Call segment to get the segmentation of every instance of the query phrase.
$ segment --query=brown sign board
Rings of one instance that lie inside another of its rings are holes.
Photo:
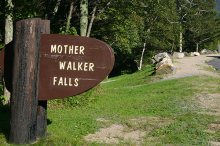
[[[92,38],[76,36],[67,35],[51,34],[44,34],[41,36],[40,53],[40,66],[39,89],[39,94],[38,99],[40,100],[59,99],[72,96],[77,95],[86,91],[90,89],[98,84],[106,78],[111,71],[113,67],[114,63],[114,55],[113,51],[110,46],[103,42],[99,40]]]

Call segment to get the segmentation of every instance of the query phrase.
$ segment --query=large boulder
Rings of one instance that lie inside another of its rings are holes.
[[[207,54],[217,54],[219,52],[216,50],[210,50],[204,49],[200,51],[200,54],[204,55]]]
[[[152,58],[153,60],[154,65],[155,63],[159,63],[161,61],[165,58],[170,58],[168,54],[169,53],[163,52],[165,53],[160,53],[156,55]]]
[[[174,59],[180,59],[185,57],[185,54],[181,52],[174,52],[172,56]]]
[[[171,61],[170,57],[166,57],[164,58],[160,61],[155,64],[156,69],[157,69],[164,65],[168,65],[173,66],[172,59]]]
[[[159,67],[159,68],[155,70],[155,74],[160,75],[162,75],[171,74],[175,72],[175,67],[171,65],[167,64],[165,64]]]
[[[184,52],[184,54],[186,57],[190,57],[190,53],[186,52]]]
[[[219,51],[215,50],[214,49],[213,54],[218,54],[218,52]]]
[[[174,72],[175,70],[175,68],[172,62],[172,60],[170,56],[169,57],[168,53],[160,53],[156,55],[153,58],[153,62],[155,66],[155,74],[161,75],[166,74],[170,74]]]
[[[200,53],[198,52],[192,52],[191,51],[190,56],[200,56]]]
[[[205,54],[209,54],[208,50],[206,49],[204,49],[200,51],[200,54],[205,55]]]

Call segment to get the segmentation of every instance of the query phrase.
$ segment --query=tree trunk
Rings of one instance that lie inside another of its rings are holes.
[[[199,43],[196,43],[196,52],[199,52]]]
[[[37,129],[36,134],[37,132],[36,137],[38,138],[42,138],[46,136],[47,130],[47,101],[38,101],[37,114]]]
[[[86,36],[87,32],[88,22],[88,0],[81,0],[80,3],[80,9],[81,13],[80,22],[80,35],[82,36]]]
[[[7,3],[6,8],[8,9],[8,13],[6,14],[5,25],[5,45],[9,44],[13,39],[13,16],[12,11],[13,7],[12,0],[8,0]]]
[[[45,13],[45,17],[43,18],[53,20],[58,11],[61,1],[62,0],[56,0],[56,3],[53,9],[53,11],[48,11]],[[53,1],[47,1],[46,6],[46,8],[47,10],[51,9],[51,2]]]
[[[87,35],[85,36],[89,37],[91,32],[92,27],[95,17],[95,15],[97,7],[96,5],[93,9],[91,18],[90,23],[88,28]]]
[[[139,68],[137,69],[141,70],[142,68],[143,58],[146,46],[146,43],[144,43],[144,47],[143,48],[141,57],[140,62]]]
[[[55,16],[58,11],[61,0],[57,0],[57,2],[54,8],[53,12],[53,16]]]
[[[42,138],[46,136],[47,130],[47,102],[46,100],[44,101],[38,101],[37,114],[37,129],[36,134],[37,138]],[[40,27],[41,29],[41,33],[46,34],[50,34],[50,21],[48,20],[42,20],[41,23]],[[40,68],[39,63],[37,67],[39,71]],[[38,70],[38,74],[37,77],[39,81],[39,72]],[[40,38],[37,38],[37,41],[40,42]],[[38,88],[36,90],[38,93]],[[38,86],[38,82],[37,80],[37,84]],[[40,63],[39,59],[38,60]]]
[[[13,37],[13,12],[12,14],[13,10],[13,5],[12,0],[7,0],[6,5],[6,9],[8,12],[6,13],[5,26],[5,46],[9,44],[11,41],[12,43]],[[6,99],[4,103],[4,104],[8,104],[10,100],[10,92],[6,89],[5,82],[4,84],[4,95]]]
[[[176,0],[177,12],[178,10],[179,16],[179,32],[180,30],[179,35],[179,52],[182,53],[183,49],[183,19],[185,15],[183,13],[181,2],[180,0]]]
[[[182,49],[183,45],[183,35],[182,31],[180,31],[179,38],[179,52],[182,53],[183,47]]]
[[[68,14],[66,26],[66,32],[68,32],[70,28],[70,22],[72,17],[73,9],[74,2],[72,1],[70,4],[69,14]]]
[[[218,53],[220,53],[220,42],[218,40]]]
[[[37,101],[38,94],[39,60],[40,37],[42,33],[48,33],[49,29],[48,28],[49,21],[43,21],[40,19],[26,19],[28,20],[23,20],[16,23],[16,29],[14,51],[14,61],[12,89],[11,106],[11,126],[9,140],[11,143],[18,144],[28,144],[35,141],[38,135],[39,130],[36,129],[40,126],[39,122],[45,123],[45,118],[41,109],[37,114],[37,109],[44,107],[46,106],[41,104],[38,108],[38,99]]]

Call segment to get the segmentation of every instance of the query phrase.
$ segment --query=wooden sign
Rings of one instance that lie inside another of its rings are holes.
[[[67,35],[47,34],[43,34],[41,38],[40,53],[40,68],[39,91],[39,100],[45,100],[59,98],[63,98],[76,95],[84,92],[90,89],[98,84],[106,78],[111,71],[113,67],[114,63],[114,54],[112,49],[105,43],[97,39],[84,37]]]

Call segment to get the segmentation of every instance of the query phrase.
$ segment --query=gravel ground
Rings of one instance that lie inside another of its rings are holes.
[[[171,75],[167,75],[169,76],[165,77],[165,81],[167,79],[184,78],[183,77],[201,75],[207,75],[212,76],[219,77],[219,74],[210,70],[206,69],[210,66],[208,65],[215,65],[216,69],[218,67],[220,67],[220,59],[216,59],[219,58],[220,58],[220,54],[212,54],[208,55],[204,55],[193,57],[185,57],[181,59],[178,59],[174,60],[174,65],[176,68],[176,72]],[[206,63],[209,62],[209,64]],[[217,60],[219,61],[216,61]]]

